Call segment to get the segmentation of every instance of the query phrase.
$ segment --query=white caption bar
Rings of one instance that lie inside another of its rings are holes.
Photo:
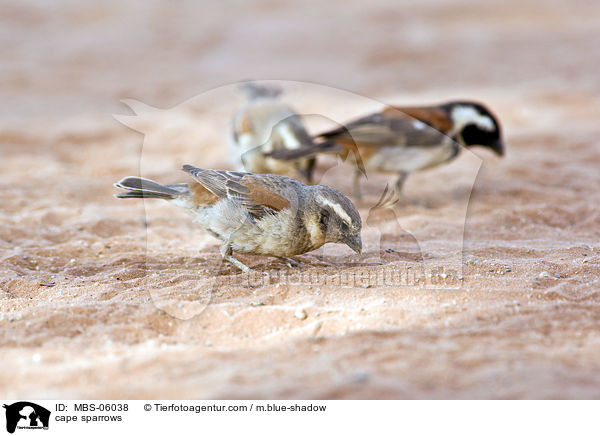
[[[600,402],[596,401],[335,401],[328,400],[300,401],[287,400],[261,401],[186,401],[172,400],[98,401],[4,400],[0,434],[31,435],[78,435],[135,434],[141,431],[159,434],[166,432],[177,434],[252,434],[268,435],[321,434],[344,434],[379,435],[394,434],[421,435],[436,434],[479,435],[533,434],[556,435],[572,434],[583,435],[600,434],[597,416],[600,409]]]

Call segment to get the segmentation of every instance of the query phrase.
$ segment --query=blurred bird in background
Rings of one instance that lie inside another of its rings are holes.
[[[363,168],[367,171],[398,174],[394,189],[399,197],[412,203],[418,203],[401,194],[404,183],[410,173],[434,167],[452,160],[459,154],[461,144],[466,147],[479,146],[488,148],[500,156],[504,155],[504,148],[500,124],[496,117],[484,105],[469,101],[454,101],[432,106],[388,106],[381,111],[360,118],[332,130],[319,134],[314,138],[320,141],[304,147],[291,150],[275,150],[268,155],[276,159],[293,161],[300,158],[309,158],[321,153],[339,154],[343,159],[349,158],[355,164],[354,181],[354,196],[361,198],[359,179]]]
[[[247,101],[235,114],[232,121],[231,143],[233,148],[236,162],[240,169],[256,173],[271,173],[298,178],[306,183],[312,183],[312,176],[316,158],[312,157],[280,160],[267,155],[276,150],[288,151],[304,148],[312,148],[314,144],[297,113],[279,98],[282,91],[275,87],[259,85],[249,82],[244,84],[240,88],[247,96]]]

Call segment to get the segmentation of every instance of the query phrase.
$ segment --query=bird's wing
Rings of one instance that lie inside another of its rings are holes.
[[[314,145],[293,150],[276,150],[270,153],[271,157],[282,160],[292,160],[324,153],[340,154],[344,158],[349,154],[353,155],[359,169],[364,173],[365,171],[362,159],[376,152],[377,148],[386,147],[400,147],[404,148],[417,147],[425,148],[438,146],[446,142],[448,138],[443,132],[445,128],[437,119],[433,120],[426,118],[428,114],[432,119],[433,109],[423,108],[418,111],[411,107],[405,112],[400,108],[389,107],[380,112],[357,119],[339,127],[316,136],[324,141],[314,143]],[[443,127],[440,131],[432,125]]]
[[[204,169],[197,168],[190,165],[184,165],[183,170],[190,174],[196,180],[219,198],[226,198],[234,200],[247,209],[250,214],[255,218],[259,218],[268,213],[276,213],[290,206],[290,201],[283,196],[275,192],[277,185],[268,181],[275,176],[261,175],[256,175],[251,173],[228,171]]]
[[[379,147],[400,146],[404,147],[438,145],[444,141],[446,135],[425,122],[410,116],[397,109],[386,109],[385,111],[363,117],[338,128],[323,133],[317,136],[325,138],[347,147],[351,147],[355,144],[360,147]]]

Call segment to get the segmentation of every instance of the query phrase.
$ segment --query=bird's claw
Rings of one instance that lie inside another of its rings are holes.
[[[290,258],[281,258],[288,267],[293,268],[299,267],[302,264]]]

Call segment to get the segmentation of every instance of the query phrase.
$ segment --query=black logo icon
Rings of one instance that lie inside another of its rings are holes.
[[[51,411],[34,403],[22,401],[23,402],[17,402],[10,405],[2,405],[6,410],[6,428],[9,433],[14,433],[16,429],[48,429]]]

